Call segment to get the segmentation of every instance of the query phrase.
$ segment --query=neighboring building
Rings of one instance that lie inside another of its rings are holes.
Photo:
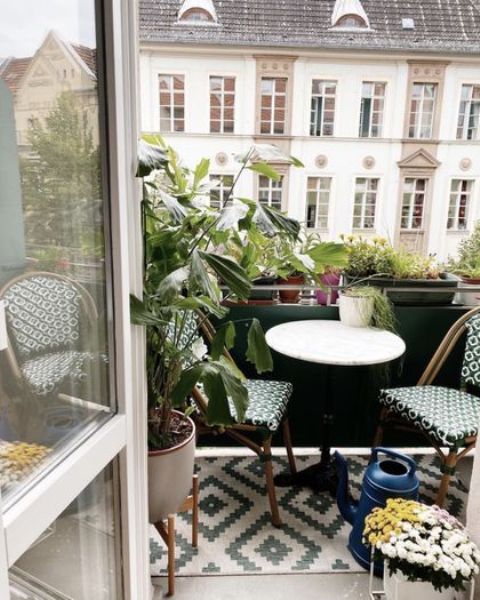
[[[283,177],[280,186],[252,174],[244,178],[238,191],[282,208],[331,239],[347,231],[384,235],[397,244],[439,254],[442,258],[453,252],[480,214],[480,12],[473,0],[363,0],[316,0],[277,2],[266,0],[140,0],[140,27],[142,126],[145,131],[162,133],[190,165],[208,155],[216,177],[229,177],[239,168],[232,157],[254,143],[271,142],[304,161],[305,170],[278,165]]]
[[[14,97],[17,143],[22,147],[28,147],[28,131],[34,119],[44,120],[55,106],[56,100],[61,93],[68,92],[75,94],[80,112],[84,110],[92,121],[98,118],[98,112],[96,66],[96,51],[84,46],[71,44],[61,39],[55,32],[51,31],[33,56],[24,58],[10,57],[0,61],[0,77],[8,86]],[[91,130],[96,131],[98,127],[93,126]]]

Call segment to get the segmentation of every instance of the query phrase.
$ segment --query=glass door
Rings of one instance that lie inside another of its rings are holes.
[[[18,0],[3,11],[0,25],[0,127],[0,493],[4,532],[0,544],[0,572],[9,567],[9,597],[81,600],[142,598],[146,585],[134,578],[143,575],[142,558],[146,551],[137,552],[136,565],[124,564],[130,552],[147,544],[143,523],[135,533],[132,514],[143,515],[143,440],[134,437],[132,409],[132,377],[124,372],[131,342],[128,321],[128,278],[126,214],[134,173],[131,152],[136,133],[128,98],[136,91],[126,73],[135,46],[132,5],[106,0],[68,0],[40,3],[36,0]],[[138,446],[137,482],[129,485]],[[7,598],[0,574],[0,598]],[[122,130],[123,147],[117,130]],[[132,484],[140,493],[132,494]]]

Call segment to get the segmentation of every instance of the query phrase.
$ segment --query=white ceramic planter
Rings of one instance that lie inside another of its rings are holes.
[[[369,297],[358,297],[341,294],[339,298],[339,309],[340,319],[343,324],[350,327],[367,327],[370,325],[373,314],[374,306],[374,299]]]
[[[194,468],[195,446],[195,426],[192,420],[186,416],[192,426],[192,433],[189,438],[179,445],[169,449],[149,452],[148,457],[148,481],[149,503],[149,522],[155,523],[166,518],[170,514],[176,514],[190,492]]]
[[[384,568],[384,589],[386,600],[455,600],[455,590],[452,588],[447,589],[440,592],[434,589],[432,583],[421,581],[408,581],[406,577],[402,573],[398,571],[392,575],[390,575],[387,561]]]

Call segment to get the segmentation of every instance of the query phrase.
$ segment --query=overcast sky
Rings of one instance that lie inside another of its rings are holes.
[[[95,48],[94,11],[94,0],[0,0],[0,59],[9,56],[23,57],[32,55],[42,42],[49,30],[53,29],[66,41],[83,44]]]

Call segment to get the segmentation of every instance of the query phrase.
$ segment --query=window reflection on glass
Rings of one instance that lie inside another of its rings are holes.
[[[423,229],[423,224],[424,213],[427,185],[427,180],[423,178],[406,178],[404,182],[404,186],[402,206],[401,225],[401,229]]]
[[[28,480],[53,463],[82,436],[109,416],[112,411],[108,377],[109,353],[107,329],[106,271],[104,217],[105,194],[102,188],[95,14],[94,0],[68,0],[50,7],[31,0],[18,0],[14,9],[4,10],[0,24],[0,56],[7,57],[0,64],[0,212],[0,316],[7,324],[8,343],[0,346],[0,482],[2,495],[7,505]],[[18,19],[19,11],[29,19]]]
[[[447,227],[448,230],[466,230],[468,226],[468,221],[473,185],[473,180],[459,179],[453,179],[451,183]]]
[[[331,182],[331,177],[307,177],[307,195],[306,218],[306,225],[308,228],[323,229],[328,229]]]
[[[118,560],[116,560],[114,504],[112,474],[113,468],[110,466],[96,478],[41,536],[10,570],[11,600],[119,600],[123,597],[119,580]]]
[[[260,175],[258,179],[258,200],[260,203],[280,210],[282,206],[283,175],[277,182],[265,176]]]
[[[375,226],[375,221],[377,197],[378,185],[379,181],[378,178],[356,178],[355,185],[354,208],[352,229],[373,229]]]

